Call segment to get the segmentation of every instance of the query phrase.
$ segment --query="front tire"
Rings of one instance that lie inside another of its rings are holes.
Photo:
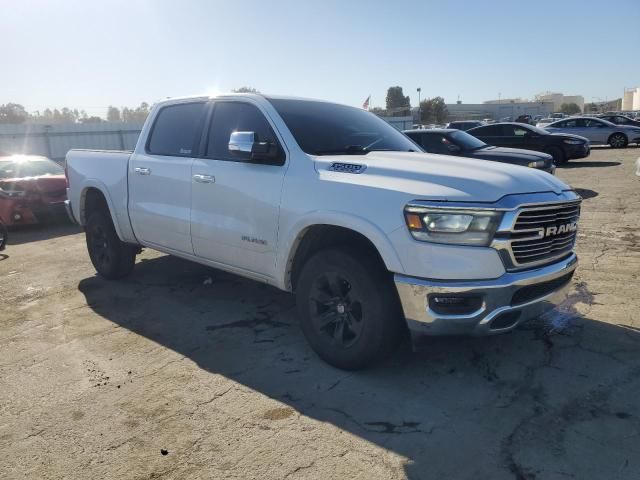
[[[613,148],[626,148],[628,144],[628,141],[627,136],[621,133],[615,133],[610,136],[608,141],[609,145]]]
[[[551,147],[544,152],[547,153],[553,157],[553,160],[554,164],[559,165],[565,164],[567,162],[567,158],[562,149],[558,147]]]
[[[91,261],[99,275],[109,280],[114,280],[124,278],[130,274],[135,264],[135,258],[137,250],[136,246],[124,243],[118,237],[110,216],[102,211],[96,211],[89,216],[85,230],[87,247]]]
[[[296,301],[303,333],[314,351],[326,362],[340,369],[353,370],[364,368],[385,357],[399,342],[401,330],[400,308],[389,273],[376,262],[356,251],[331,249],[318,252],[308,260],[301,271],[296,291]]]

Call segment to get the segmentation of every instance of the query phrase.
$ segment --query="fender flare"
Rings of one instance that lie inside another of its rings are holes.
[[[92,188],[98,190],[103,196],[105,198],[114,227],[118,236],[122,241],[126,241],[120,226],[114,205],[109,193],[107,186],[99,180],[95,179],[86,179],[82,186],[78,210],[78,220],[81,225],[86,225],[85,208],[85,200],[87,191]]]
[[[324,225],[346,228],[364,236],[374,245],[381,257],[387,269],[392,272],[404,272],[404,268],[398,255],[387,234],[377,226],[368,220],[361,217],[352,215],[337,211],[315,211],[306,215],[291,226],[281,238],[276,262],[277,282],[280,288],[291,291],[290,278],[290,269],[298,249],[299,244],[308,228],[315,226]]]

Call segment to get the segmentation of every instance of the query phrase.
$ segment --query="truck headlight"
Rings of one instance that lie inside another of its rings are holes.
[[[404,212],[406,224],[412,236],[417,240],[436,243],[459,245],[475,245],[486,246],[490,244],[502,216],[501,212],[474,210],[456,210],[434,209],[419,207],[407,207]]]

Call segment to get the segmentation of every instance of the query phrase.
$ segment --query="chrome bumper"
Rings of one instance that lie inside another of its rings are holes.
[[[525,320],[536,317],[552,309],[566,299],[570,281],[577,264],[577,258],[574,253],[568,258],[550,265],[526,271],[506,273],[495,280],[461,281],[442,281],[402,276],[396,274],[394,278],[409,329],[413,332],[431,335],[487,335],[501,333],[511,330]],[[429,304],[430,295],[457,295],[474,298],[479,301],[477,310],[464,314],[448,314],[434,311]]]

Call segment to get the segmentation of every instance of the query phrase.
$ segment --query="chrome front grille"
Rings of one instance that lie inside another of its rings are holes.
[[[576,237],[577,222],[580,214],[580,201],[562,204],[530,207],[525,207],[519,210],[510,235],[510,245],[514,264],[519,265],[544,262],[568,254],[573,249]]]

